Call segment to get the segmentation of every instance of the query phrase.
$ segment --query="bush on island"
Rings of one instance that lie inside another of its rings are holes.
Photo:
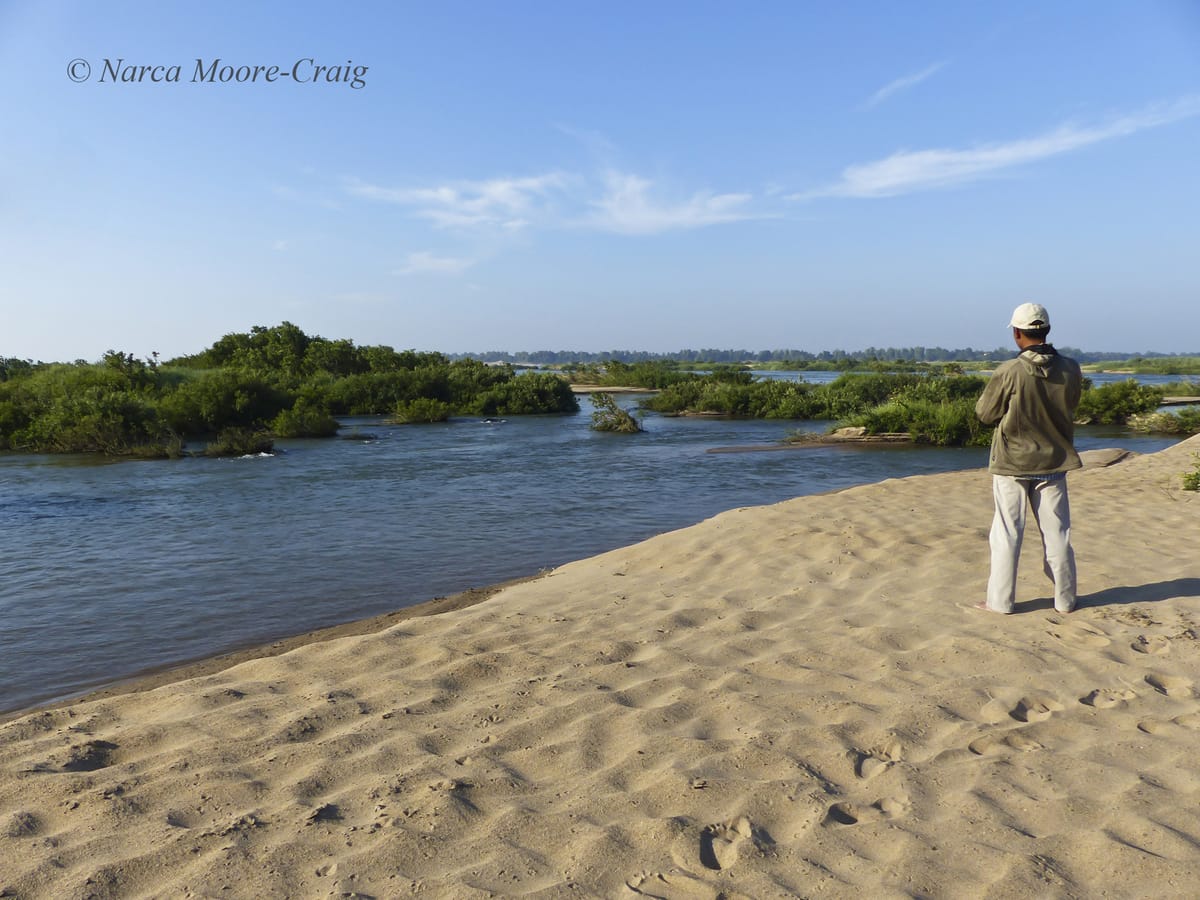
[[[513,374],[509,379],[498,383],[466,404],[463,411],[478,415],[491,416],[578,412],[579,404],[567,381],[560,376],[548,373]]]
[[[1131,415],[1125,424],[1130,429],[1136,432],[1177,435],[1188,435],[1200,433],[1200,408],[1186,408],[1177,412],[1156,412]]]
[[[898,398],[879,405],[843,421],[838,425],[865,428],[867,434],[908,433],[914,442],[943,446],[986,446],[990,441],[992,430],[982,425],[975,414],[973,398],[941,401]]]
[[[285,438],[314,437],[330,437],[336,435],[340,424],[327,410],[301,398],[292,408],[281,411],[270,423],[270,430],[276,437]]]
[[[416,398],[411,400],[401,402],[396,408],[394,421],[398,424],[427,424],[447,421],[451,415],[452,407],[444,401],[432,398]]]
[[[246,456],[273,453],[273,437],[266,430],[244,427],[226,428],[218,433],[216,440],[207,444],[203,455],[210,457]]]
[[[400,409],[417,421],[443,420],[454,412],[508,414],[576,412],[579,406],[566,381],[553,375],[519,375],[509,365],[489,366],[471,358],[452,362],[443,353],[398,352],[387,346],[357,347],[350,341],[311,337],[286,321],[272,328],[257,326],[248,333],[226,335],[203,352],[160,364],[156,355],[146,361],[110,349],[99,363],[47,364],[0,358],[0,449],[39,452],[85,452],[119,456],[173,457],[183,455],[183,437],[217,434],[211,453],[261,452],[262,440],[246,436],[269,432],[279,437],[332,436],[337,432],[337,414],[387,415]]]
[[[611,393],[596,392],[589,395],[594,408],[592,419],[591,428],[597,431],[627,434],[638,433],[644,430],[637,418],[617,404]]]
[[[1076,420],[1083,424],[1122,424],[1133,415],[1151,413],[1159,406],[1164,395],[1161,389],[1138,383],[1130,379],[1084,390],[1076,415]]]

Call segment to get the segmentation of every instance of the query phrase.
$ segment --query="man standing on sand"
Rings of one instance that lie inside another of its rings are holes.
[[[1042,305],[1026,303],[1015,309],[1010,325],[1020,355],[996,368],[976,405],[976,414],[985,425],[995,425],[988,470],[992,474],[995,512],[990,534],[991,569],[986,600],[976,606],[998,613],[1013,613],[1017,571],[1027,508],[1031,510],[1042,534],[1044,570],[1055,586],[1054,609],[1069,614],[1076,605],[1076,567],[1070,540],[1070,517],[1066,473],[1083,465],[1073,445],[1074,414],[1081,398],[1082,378],[1079,365],[1044,342],[1051,328],[1048,313]]]

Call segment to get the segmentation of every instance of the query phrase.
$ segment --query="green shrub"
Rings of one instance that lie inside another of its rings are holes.
[[[1179,435],[1188,435],[1200,433],[1200,408],[1185,408],[1177,412],[1156,412],[1132,415],[1125,423],[1128,428],[1136,432]]]
[[[451,405],[445,401],[433,398],[415,398],[415,399],[403,401],[397,405],[395,412],[395,422],[399,424],[426,424],[446,421],[450,416],[453,410]]]
[[[33,369],[33,365],[30,361],[13,358],[0,357],[0,383],[13,379],[21,377],[25,377],[32,373]]]
[[[671,385],[654,396],[644,398],[640,402],[640,407],[667,415],[674,415],[698,408],[701,396],[705,390],[707,382],[697,379]]]
[[[1200,453],[1193,454],[1195,466],[1193,471],[1184,473],[1182,477],[1183,485],[1183,489],[1189,491],[1200,491]]]
[[[1187,397],[1191,397],[1200,396],[1200,382],[1193,380],[1187,381],[1177,381],[1161,385],[1159,389],[1163,392],[1164,396]]]
[[[339,425],[337,421],[327,410],[300,400],[292,408],[281,411],[270,423],[270,430],[276,437],[287,438],[310,437],[330,437],[336,435]]]
[[[636,417],[618,405],[612,395],[608,393],[591,393],[590,398],[592,403],[595,408],[592,414],[592,430],[628,434],[640,432],[644,430],[641,424]]]
[[[260,426],[270,421],[294,403],[293,397],[259,377],[231,370],[206,371],[197,378],[183,383],[173,392],[165,396],[160,404],[160,415],[173,432],[184,434],[214,433],[223,428]]]
[[[1180,433],[1187,434],[1195,434],[1200,433],[1200,407],[1190,407],[1171,414],[1178,421],[1180,428]]]
[[[1152,412],[1159,406],[1164,395],[1160,389],[1146,385],[1142,385],[1131,379],[1084,390],[1076,415],[1077,420],[1086,424],[1122,424],[1132,415]]]
[[[589,385],[638,387],[652,389],[661,389],[700,377],[694,373],[680,370],[678,363],[662,360],[645,361],[629,364],[614,359],[601,364],[578,365],[567,368],[567,375],[572,382]]]
[[[907,432],[915,442],[944,446],[985,446],[990,439],[991,429],[985,428],[975,415],[973,398],[938,401],[924,399],[893,399],[838,423],[844,426],[865,427],[868,434],[899,433]]]
[[[842,419],[883,403],[890,399],[897,392],[921,383],[921,376],[916,375],[860,374],[844,374],[829,384],[821,387],[818,392],[820,411],[816,418]]]
[[[247,456],[273,452],[273,440],[270,434],[264,430],[244,427],[226,428],[219,432],[216,441],[208,443],[203,454],[210,457]]]
[[[474,359],[462,359],[450,364],[446,377],[446,399],[456,407],[461,408],[469,407],[475,398],[511,381],[518,376],[509,364],[491,366]]]
[[[689,412],[706,412],[760,418],[815,419],[846,419],[893,400],[939,404],[968,400],[973,403],[982,391],[986,380],[977,376],[958,376],[899,374],[847,374],[824,386],[770,379],[752,381],[747,372],[733,371],[673,385],[641,403],[643,407],[668,415]]]
[[[812,418],[812,412],[815,407],[814,386],[806,383],[768,379],[756,383],[750,397],[749,415],[756,418],[777,419],[803,419]]]
[[[578,412],[579,404],[567,381],[560,376],[548,373],[530,373],[515,375],[472,399],[462,410],[471,414],[489,416]]]

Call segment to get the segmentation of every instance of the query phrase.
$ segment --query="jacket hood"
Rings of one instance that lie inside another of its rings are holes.
[[[1036,376],[1045,377],[1049,374],[1049,368],[1058,355],[1053,346],[1049,345],[1041,345],[1030,347],[1021,352],[1018,357],[1029,371]]]

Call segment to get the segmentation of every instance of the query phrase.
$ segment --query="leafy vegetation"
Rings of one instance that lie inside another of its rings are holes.
[[[453,410],[450,404],[438,399],[421,397],[401,402],[396,408],[395,417],[396,423],[401,424],[434,423],[447,421],[450,417]]]
[[[1176,412],[1156,412],[1131,416],[1125,423],[1132,431],[1148,433],[1179,435],[1188,435],[1200,433],[1200,408],[1186,408]]]
[[[1187,381],[1176,381],[1163,384],[1160,388],[1165,396],[1172,397],[1200,397],[1200,381],[1191,380]]]
[[[563,371],[573,383],[606,387],[638,387],[656,390],[698,378],[696,374],[685,369],[682,364],[665,360],[650,360],[628,363],[613,359],[597,364],[567,366]]]
[[[90,452],[116,456],[169,457],[185,455],[185,441],[215,438],[204,452],[214,454],[258,453],[276,437],[331,436],[337,432],[337,414],[408,414],[413,421],[429,421],[431,416],[578,412],[578,403],[565,380],[552,374],[519,374],[509,365],[490,366],[476,360],[451,360],[442,354],[395,350],[385,346],[356,347],[352,341],[309,336],[288,321],[277,326],[226,335],[201,353],[160,363],[157,357],[141,361],[132,355],[110,350],[99,363],[48,364],[0,358],[0,449],[43,452]]]
[[[1160,405],[1164,394],[1160,388],[1139,384],[1131,379],[1085,390],[1076,414],[1077,421],[1088,424],[1122,424],[1132,416],[1151,413]]]
[[[1107,359],[1094,362],[1088,366],[1090,371],[1101,372],[1113,372],[1135,374],[1182,375],[1193,375],[1200,374],[1200,356],[1146,356],[1136,355],[1122,359]]]
[[[973,407],[986,382],[981,375],[947,374],[938,369],[922,374],[844,374],[825,386],[774,380],[756,380],[747,372],[717,374],[676,384],[641,402],[643,407],[665,414],[711,414],[735,417],[832,420],[839,427],[862,427],[869,434],[908,432],[914,441],[946,446],[979,446],[988,444],[992,431],[977,421]],[[1141,385],[1131,380],[1095,388],[1086,384],[1077,416],[1081,423],[1129,425],[1133,429],[1185,435],[1200,431],[1199,413],[1188,408],[1179,413],[1155,413],[1164,395],[1163,388]]]
[[[1183,489],[1189,491],[1200,491],[1200,453],[1192,455],[1195,464],[1193,471],[1184,473],[1182,477],[1183,485]]]
[[[906,374],[846,374],[824,385],[766,379],[756,381],[749,372],[714,375],[675,385],[644,401],[643,407],[665,414],[702,413],[761,418],[842,420],[892,400],[943,402],[955,400],[974,400],[982,390],[984,379],[977,376],[942,376]]]
[[[608,393],[598,392],[590,395],[591,402],[595,408],[593,412],[591,428],[598,431],[628,434],[642,432],[643,427],[636,417],[618,405],[612,395]]]
[[[207,444],[203,452],[204,456],[244,456],[272,453],[274,440],[270,432],[250,427],[234,427],[220,431],[216,440]]]
[[[200,353],[163,362],[110,350],[99,363],[40,363],[0,357],[0,450],[79,452],[152,457],[186,456],[188,441],[208,441],[210,453],[257,452],[276,437],[333,436],[339,415],[387,414],[404,423],[443,421],[454,415],[488,416],[575,412],[579,407],[566,378],[552,373],[519,373],[512,365],[381,346],[358,347],[351,341],[309,336],[292,323],[226,335]],[[964,372],[975,365],[954,360],[991,360],[994,354],[907,347],[908,361],[876,348],[856,356],[837,351],[815,355],[796,352],[685,351],[671,361],[640,353],[627,360],[616,355],[567,368],[570,377],[600,386],[629,385],[658,391],[641,402],[643,408],[667,415],[700,414],[754,418],[830,420],[867,429],[868,433],[908,431],[915,440],[948,445],[986,443],[989,433],[974,418],[973,405],[986,381]],[[1084,390],[1079,421],[1182,434],[1200,431],[1197,410],[1156,413],[1164,395],[1200,395],[1200,387],[1191,381],[1153,388],[1132,380]],[[758,366],[855,369],[824,385],[758,378],[741,363],[747,358]],[[1145,356],[1134,361],[1155,371],[1178,371],[1189,359]],[[629,423],[598,408],[600,430],[625,430]],[[706,357],[716,361],[707,375],[694,372]]]

